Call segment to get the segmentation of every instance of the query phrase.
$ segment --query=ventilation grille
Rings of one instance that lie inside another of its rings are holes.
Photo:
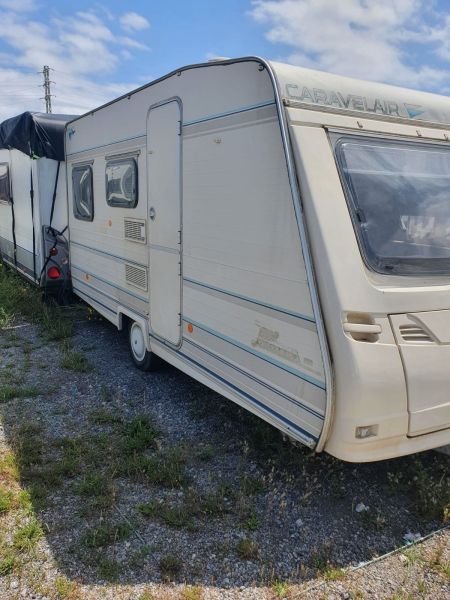
[[[402,325],[399,327],[400,333],[404,341],[412,343],[433,343],[434,341],[430,335],[423,329],[419,325]]]
[[[148,290],[148,286],[147,269],[142,267],[138,267],[130,264],[125,264],[125,278],[127,283],[140,289],[146,291]]]
[[[124,219],[124,235],[125,239],[136,242],[142,243],[146,243],[146,227],[145,220],[131,219]]]

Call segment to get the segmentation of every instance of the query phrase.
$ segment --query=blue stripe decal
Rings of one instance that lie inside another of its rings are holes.
[[[275,100],[268,100],[259,104],[249,105],[244,106],[228,111],[221,113],[215,114],[197,119],[189,121],[184,121],[182,126],[188,126],[203,122],[220,118],[249,111],[271,105],[275,105]]]
[[[144,302],[148,302],[148,298],[143,297],[136,294],[126,289],[116,285],[109,281],[104,279],[97,275],[85,270],[80,267],[76,265],[72,264],[71,267],[79,270],[89,275],[110,286],[115,288],[136,298]]]
[[[240,295],[199,281],[184,277],[183,280],[193,284],[213,290],[239,299],[268,308],[277,312],[280,312],[315,324],[314,318],[300,313],[295,313],[271,304],[265,303],[250,297]]]
[[[117,140],[109,143],[96,146],[92,147],[85,148],[81,150],[74,152],[66,154],[66,157],[81,153],[87,151],[109,146],[115,144],[141,138],[146,136],[146,132],[138,135],[127,138]]]
[[[187,355],[179,351],[175,353],[186,359],[208,374],[247,399],[265,412],[269,413],[292,429],[297,431],[304,437],[314,442],[317,442],[318,438],[303,429],[269,407],[231,383],[199,363]]]
[[[258,104],[245,106],[229,111],[208,116],[195,120],[182,122],[183,127],[211,120],[244,112],[276,104],[274,100],[269,100]],[[89,147],[66,154],[67,157],[84,152],[101,148],[127,141],[146,137],[146,132],[138,135],[127,138],[117,140],[109,143],[91,147]]]
[[[251,348],[235,340],[191,319],[183,317],[183,321],[190,323],[212,335],[229,343],[234,346],[252,354],[257,357],[278,367],[325,391],[325,384],[322,382],[293,368]]]
[[[95,292],[114,302],[117,306],[119,303],[117,299],[101,290],[87,283],[81,279],[72,275],[72,279],[89,288]],[[144,315],[133,308],[132,312],[141,317],[148,320],[148,315]],[[91,296],[89,296],[84,292],[80,290],[76,290],[84,294],[91,299]],[[92,300],[100,304],[100,302],[92,298]]]
[[[100,249],[98,248],[91,247],[81,243],[77,242],[75,242],[71,240],[71,245],[74,245],[82,247],[114,258],[130,263],[147,268],[149,266],[148,265],[134,261],[134,260],[116,255]]]
[[[225,359],[209,350],[203,347],[189,339],[184,337],[183,341],[191,345],[207,354],[213,358],[235,370],[262,386],[292,403],[314,416],[322,420],[323,420],[324,416],[318,412],[294,398],[262,381],[253,375],[231,363]]]
[[[99,301],[93,298],[84,292],[80,290],[76,290],[79,294],[88,298],[93,302],[101,306],[110,312],[115,316],[117,315],[116,312]]]

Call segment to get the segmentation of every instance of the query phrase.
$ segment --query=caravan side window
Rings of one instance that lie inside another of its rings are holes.
[[[93,177],[91,165],[74,166],[72,172],[73,194],[73,209],[75,218],[87,221],[92,221],[94,216],[93,193]]]
[[[108,205],[115,207],[133,208],[137,205],[138,195],[137,160],[131,156],[126,158],[118,158],[109,160],[106,164],[106,200]]]
[[[9,167],[8,163],[0,163],[0,202],[11,204],[11,193],[9,171]]]

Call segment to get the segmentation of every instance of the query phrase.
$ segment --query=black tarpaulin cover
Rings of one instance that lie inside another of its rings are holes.
[[[71,115],[38,113],[36,112],[25,112],[4,121],[0,124],[0,149],[16,149],[28,155],[36,157],[45,157],[64,162],[64,128],[66,123],[76,117]]]

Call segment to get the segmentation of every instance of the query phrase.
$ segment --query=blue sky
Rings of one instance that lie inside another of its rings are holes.
[[[24,110],[43,110],[41,76],[37,73],[45,63],[52,67],[54,112],[82,113],[181,65],[203,61],[215,56],[239,56],[253,54],[346,75],[450,94],[450,2],[443,0],[225,0],[108,1],[79,0],[75,3],[64,3],[53,0],[0,0],[0,120]]]

